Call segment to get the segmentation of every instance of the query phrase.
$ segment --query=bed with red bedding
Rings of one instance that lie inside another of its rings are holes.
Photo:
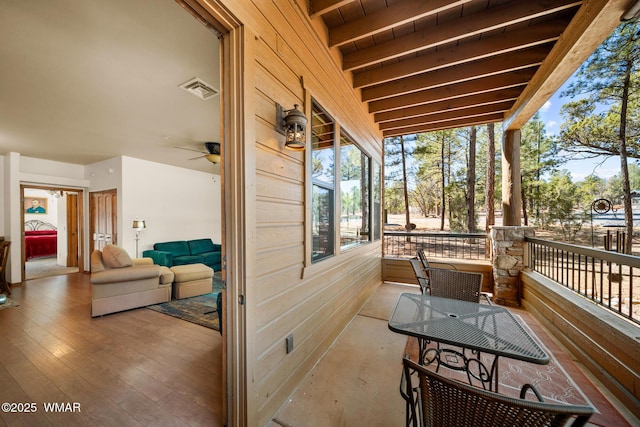
[[[57,229],[45,229],[31,230],[25,229],[25,258],[27,261],[31,259],[38,258],[56,256],[57,254]]]

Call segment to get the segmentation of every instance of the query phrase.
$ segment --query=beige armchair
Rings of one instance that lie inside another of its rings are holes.
[[[170,301],[174,274],[166,267],[154,265],[151,258],[131,259],[124,249],[114,245],[108,245],[101,251],[96,249],[91,255],[91,276],[92,292],[91,315],[93,317],[111,313]]]

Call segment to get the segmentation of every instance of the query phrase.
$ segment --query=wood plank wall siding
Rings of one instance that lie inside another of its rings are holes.
[[[365,244],[313,265],[305,265],[305,251],[310,249],[308,225],[305,221],[310,207],[304,202],[309,195],[306,161],[309,152],[296,152],[283,149],[283,137],[275,131],[275,102],[287,109],[298,103],[310,119],[311,96],[339,122],[374,161],[382,165],[382,134],[342,71],[337,52],[329,52],[327,39],[314,33],[305,1],[254,2],[247,0],[221,1],[228,11],[243,23],[246,43],[251,44],[245,48],[245,93],[248,100],[244,106],[247,134],[255,136],[255,145],[244,156],[254,156],[255,170],[246,170],[246,209],[255,209],[255,230],[248,230],[246,235],[255,240],[255,252],[246,257],[255,260],[246,277],[247,349],[247,368],[248,425],[265,425],[334,341],[381,281],[381,241]],[[286,354],[285,338],[291,333],[294,337],[294,351]],[[209,6],[203,0],[197,0],[206,10]]]

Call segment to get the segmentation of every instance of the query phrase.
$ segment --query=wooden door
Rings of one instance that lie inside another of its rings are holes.
[[[90,233],[91,239],[90,250],[91,254],[95,249],[101,249],[108,244],[117,244],[117,189],[95,192],[90,192],[90,198],[89,211],[90,217]]]
[[[67,262],[66,267],[79,267],[78,259],[79,255],[78,238],[79,233],[78,212],[78,195],[73,193],[67,193],[66,197],[67,205],[67,254],[66,258]]]

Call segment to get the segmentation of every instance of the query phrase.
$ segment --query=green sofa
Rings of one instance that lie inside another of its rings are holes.
[[[200,263],[204,264],[216,271],[221,271],[221,245],[213,243],[211,239],[194,239],[196,240],[163,242],[154,244],[154,250],[143,250],[143,257],[153,258],[154,264],[170,267],[181,265]]]

